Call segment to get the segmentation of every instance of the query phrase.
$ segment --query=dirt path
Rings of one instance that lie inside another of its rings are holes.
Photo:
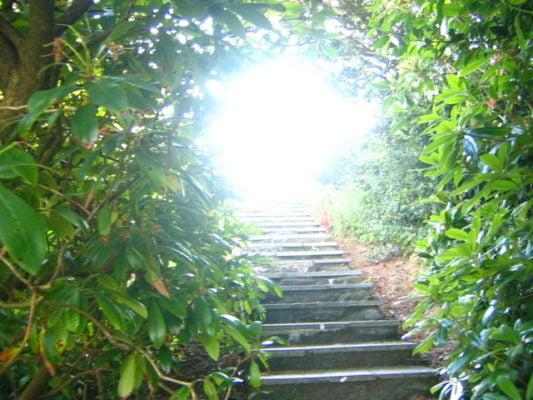
[[[346,239],[336,238],[336,240],[353,261],[354,268],[361,270],[368,280],[374,287],[374,295],[386,303],[380,308],[389,317],[400,320],[402,323],[408,320],[417,305],[417,301],[406,298],[413,293],[412,285],[416,283],[418,274],[424,269],[416,258],[389,257],[381,260],[372,259],[372,247],[352,239]],[[437,368],[443,365],[447,349],[433,349],[428,353],[432,367]],[[422,334],[408,339],[416,342],[423,339]],[[407,334],[407,329],[402,331]]]

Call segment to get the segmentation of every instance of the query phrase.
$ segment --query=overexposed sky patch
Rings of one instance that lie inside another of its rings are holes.
[[[367,132],[375,123],[377,107],[362,100],[344,97],[327,84],[326,74],[306,59],[292,58],[273,61],[260,66],[229,82],[212,81],[209,86],[211,93],[222,102],[221,110],[210,129],[208,140],[218,156],[218,167],[233,185],[237,193],[246,196],[293,197],[303,193],[312,185],[315,176],[343,142],[362,140]]]

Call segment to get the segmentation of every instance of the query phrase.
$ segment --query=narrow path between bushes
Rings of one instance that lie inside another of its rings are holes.
[[[262,230],[261,234],[251,238],[249,252],[271,257],[274,262],[259,269],[261,273],[278,282],[284,293],[283,299],[268,298],[265,303],[267,319],[264,329],[265,337],[276,336],[289,340],[289,345],[285,347],[278,346],[265,349],[271,356],[270,369],[262,375],[262,392],[253,398],[284,400],[320,400],[338,398],[349,400],[415,400],[428,399],[429,389],[436,381],[435,371],[427,367],[422,359],[411,356],[416,343],[400,341],[399,320],[387,318],[383,302],[373,297],[371,283],[338,246],[332,238],[309,214],[303,205],[290,203],[281,205],[256,205],[241,213],[241,219],[257,224]]]

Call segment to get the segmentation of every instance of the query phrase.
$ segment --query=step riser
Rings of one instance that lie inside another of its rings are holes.
[[[365,282],[366,278],[362,276],[351,276],[353,277],[333,278],[310,278],[306,279],[304,278],[292,279],[288,278],[284,279],[273,279],[278,285],[287,286],[297,286],[314,285],[318,285],[351,284],[355,284]]]
[[[277,245],[273,244],[268,244],[264,245],[262,244],[258,244],[252,245],[248,247],[248,252],[261,252],[272,251],[276,252],[291,251],[318,251],[337,250],[337,245],[318,245],[318,241],[316,246],[311,243],[305,244],[293,244],[288,246],[281,244]]]
[[[308,243],[312,243],[328,241],[332,239],[331,235],[320,233],[316,234],[299,234],[277,235],[262,235],[254,236],[250,237],[250,241],[255,244],[259,243],[263,245],[282,243],[289,241],[294,242],[300,242],[303,244]]]
[[[274,265],[273,271],[280,272],[314,272],[325,271],[325,272],[334,270],[335,271],[346,271],[350,270],[349,264],[347,262],[327,264],[318,264],[313,260],[293,260],[289,261],[285,260],[280,260],[275,262],[275,267]]]
[[[395,379],[376,379],[371,381],[338,383],[294,384],[281,385],[277,386],[263,385],[262,391],[272,390],[270,394],[259,394],[253,397],[259,400],[328,400],[332,399],[353,400],[409,400],[416,396],[429,397],[429,387],[436,383],[435,378],[431,377],[404,377]]]
[[[274,355],[268,362],[271,371],[311,370],[338,369],[346,368],[394,366],[407,365],[415,365],[420,362],[417,358],[412,356],[412,350],[407,349],[403,350],[383,350],[351,352],[311,353],[306,353],[300,356],[278,356]]]
[[[283,310],[267,310],[266,323],[284,323],[307,322],[327,322],[340,321],[363,320],[375,320],[383,318],[383,315],[377,306],[360,307],[356,307],[314,308]]]
[[[282,299],[272,296],[267,296],[267,301],[274,303],[299,303],[325,301],[329,302],[340,301],[350,301],[365,300],[370,298],[370,291],[368,288],[340,289],[329,289],[325,288],[319,291],[315,290],[311,291],[304,290],[292,291],[285,291]]]
[[[280,260],[306,260],[315,259],[319,260],[330,259],[336,259],[345,255],[341,252],[334,252],[336,251],[328,252],[318,252],[314,253],[309,252],[307,255],[305,252],[300,252],[303,254],[296,254],[296,252],[285,252],[282,251],[278,252],[260,252],[250,253],[253,255],[260,255]]]
[[[279,330],[265,327],[264,332],[264,337],[277,336],[286,340],[293,345],[314,345],[362,342],[360,343],[388,340],[397,340],[398,336],[398,332],[397,327],[384,326],[382,327],[359,327],[355,328],[353,327],[342,328],[333,330],[331,329],[321,331],[317,330],[295,330],[291,331],[285,330]]]

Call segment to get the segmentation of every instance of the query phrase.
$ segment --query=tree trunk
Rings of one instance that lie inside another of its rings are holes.
[[[0,21],[1,26],[0,31],[0,48],[8,50],[5,55],[6,59],[2,61],[4,65],[0,70],[0,83],[3,93],[3,98],[0,102],[0,141],[5,142],[11,135],[14,130],[14,122],[27,111],[23,106],[27,104],[29,98],[36,91],[50,88],[50,70],[44,69],[53,61],[52,52],[52,44],[54,37],[55,22],[53,18],[54,0],[34,0],[30,2],[29,13],[30,30],[25,38],[5,20]]]

